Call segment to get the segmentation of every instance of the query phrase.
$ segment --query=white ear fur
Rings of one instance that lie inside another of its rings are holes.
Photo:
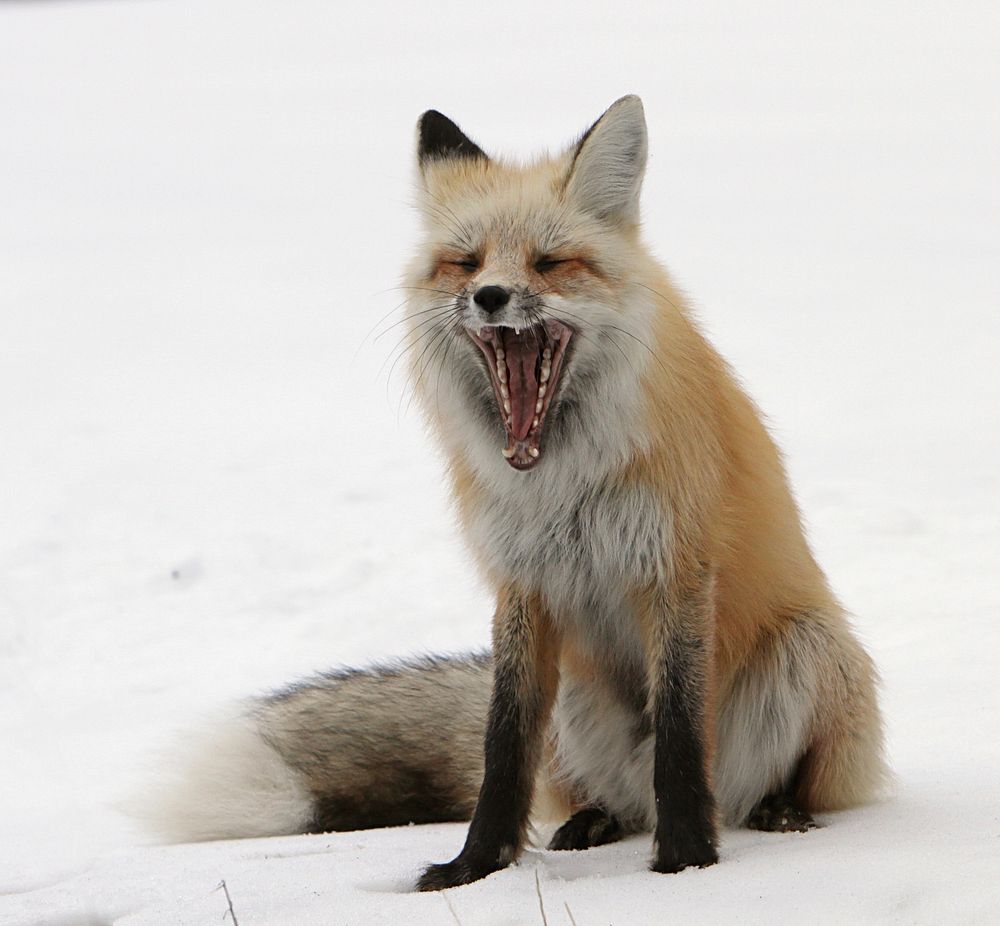
[[[639,195],[648,152],[647,132],[642,103],[638,96],[630,95],[618,100],[593,124],[576,146],[566,187],[567,192],[583,209],[602,220],[614,223],[639,221]]]

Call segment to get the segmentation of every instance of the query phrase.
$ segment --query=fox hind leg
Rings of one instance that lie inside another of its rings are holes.
[[[787,622],[782,629],[762,639],[756,651],[723,696],[717,723],[718,749],[715,759],[715,790],[727,823],[771,830],[806,826],[805,814],[859,805],[876,797],[886,776],[882,752],[882,733],[877,702],[875,669],[840,611],[804,611]]]
[[[870,658],[844,624],[830,628],[833,656],[813,735],[799,767],[795,784],[795,796],[797,804],[815,811],[838,810],[870,802],[880,795],[890,779],[883,752],[883,730],[877,699],[877,673]]]

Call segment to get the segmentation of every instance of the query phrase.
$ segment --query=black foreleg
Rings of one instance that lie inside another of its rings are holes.
[[[677,585],[668,593],[650,595],[646,610],[652,659],[650,684],[655,735],[654,770],[654,791],[656,803],[655,857],[651,868],[658,872],[677,872],[688,867],[704,867],[718,862],[715,802],[708,776],[709,755],[707,709],[711,630],[711,582],[700,572],[687,587]]]
[[[550,620],[537,602],[514,594],[500,600],[494,623],[494,684],[485,742],[485,776],[464,848],[452,862],[428,866],[416,885],[422,891],[436,890],[469,883],[507,866],[517,856],[523,844],[541,746],[542,733],[554,696],[557,683],[557,662]]]

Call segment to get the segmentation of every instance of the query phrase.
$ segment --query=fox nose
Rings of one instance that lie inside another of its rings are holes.
[[[509,302],[510,296],[509,291],[502,287],[497,285],[487,285],[477,290],[473,297],[475,302],[488,313],[492,313],[502,308]]]

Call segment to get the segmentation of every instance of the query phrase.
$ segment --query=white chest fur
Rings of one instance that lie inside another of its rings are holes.
[[[505,482],[484,493],[469,518],[471,540],[493,571],[525,589],[539,593],[560,621],[591,625],[602,617],[609,619],[624,606],[629,591],[663,577],[672,534],[670,514],[646,488],[607,477],[596,483],[534,478],[535,473],[510,473]]]

